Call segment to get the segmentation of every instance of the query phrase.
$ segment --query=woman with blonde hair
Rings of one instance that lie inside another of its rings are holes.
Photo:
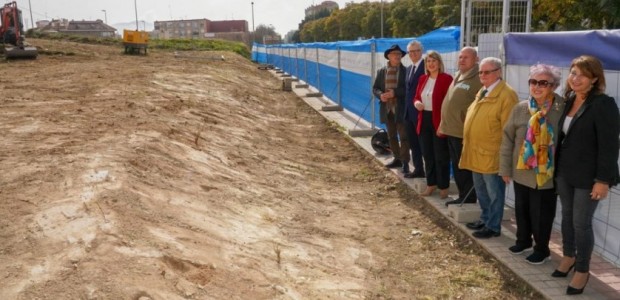
[[[425,196],[430,196],[439,186],[440,192],[440,198],[444,199],[448,197],[449,179],[450,181],[449,165],[450,161],[447,140],[445,136],[440,136],[437,132],[441,119],[441,107],[450,85],[453,79],[452,76],[444,72],[445,68],[440,54],[435,51],[431,50],[426,53],[425,62],[426,73],[421,76],[413,101],[415,108],[419,110],[417,130],[424,160],[427,185],[427,189],[420,195]]]

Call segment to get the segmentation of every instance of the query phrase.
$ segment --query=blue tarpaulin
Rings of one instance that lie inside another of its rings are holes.
[[[386,61],[383,57],[383,52],[394,44],[398,44],[402,49],[406,49],[407,44],[414,39],[420,41],[425,50],[435,50],[443,55],[449,53],[453,55],[459,51],[460,28],[453,26],[438,29],[416,38],[390,38],[322,43],[311,43],[268,45],[254,44],[252,58],[255,62],[271,64],[315,87],[326,96],[336,102],[340,102],[343,107],[370,122],[378,120],[378,101],[374,101],[375,109],[374,119],[370,105],[373,98],[371,91],[373,72],[385,65]],[[403,63],[408,64],[408,58],[404,57]],[[453,65],[445,64],[448,68]]]
[[[505,35],[504,42],[506,53],[506,62],[510,65],[533,65],[537,63],[542,62],[560,67],[569,67],[572,60],[581,55],[591,55],[597,57],[602,61],[603,65],[606,70],[620,70],[620,30],[597,30],[595,31],[543,32],[535,33],[510,33]]]

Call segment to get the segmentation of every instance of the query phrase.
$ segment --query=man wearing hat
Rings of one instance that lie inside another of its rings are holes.
[[[406,68],[402,65],[401,60],[406,53],[397,45],[393,45],[384,52],[384,56],[388,61],[386,66],[378,70],[373,86],[373,93],[380,101],[380,122],[386,125],[390,146],[394,160],[386,165],[387,168],[399,168],[408,165],[410,159],[409,154],[409,145],[405,127],[404,117],[406,85]]]

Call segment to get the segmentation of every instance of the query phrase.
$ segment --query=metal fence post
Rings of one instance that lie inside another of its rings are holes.
[[[341,94],[341,49],[339,45],[337,53],[337,81],[336,85],[337,91],[337,104],[335,105],[326,105],[322,107],[322,111],[341,111],[343,110]]]
[[[338,64],[337,83],[337,96],[338,106],[341,107],[342,107],[342,90],[341,71],[341,49],[342,48],[338,47]]]
[[[466,46],[472,46],[472,38],[471,34],[472,22],[471,18],[472,14],[472,1],[468,1],[467,10],[467,16],[466,32],[467,36],[466,37]]]
[[[465,47],[465,41],[464,34],[466,34],[465,27],[465,21],[470,17],[465,15],[467,0],[462,0],[461,3],[461,24],[461,31],[459,39],[459,48],[461,48]]]
[[[321,91],[320,76],[319,55],[319,49],[317,46],[316,51],[316,60],[317,78],[317,89],[319,92]]]
[[[375,128],[375,121],[376,123],[375,117],[376,113],[375,112],[376,110],[374,102],[374,97],[373,88],[372,86],[374,82],[376,74],[376,41],[372,41],[374,42],[371,45],[371,81],[370,90],[371,94],[370,101],[370,105],[372,106],[371,113],[372,111],[371,124],[371,129],[374,130]]]
[[[355,137],[359,137],[370,136],[374,135],[377,131],[375,124],[375,110],[375,97],[373,91],[373,86],[376,75],[375,57],[376,55],[376,40],[372,40],[371,45],[370,43],[371,49],[370,53],[371,57],[371,64],[370,73],[371,83],[369,87],[370,89],[370,97],[369,101],[367,105],[364,109],[359,116],[358,123],[363,117],[363,115],[366,110],[368,106],[371,106],[371,129],[350,129],[348,132],[350,136]],[[357,127],[357,122],[354,126]]]
[[[314,93],[310,92],[307,95],[306,93],[306,97],[322,97],[323,95],[322,91],[321,93],[320,76],[319,57],[319,49],[317,46],[316,51],[316,68],[317,72],[316,76],[317,84],[316,90],[317,88],[317,92]]]
[[[289,46],[288,51],[287,59],[288,65],[288,72],[286,72],[290,74],[292,73],[291,60],[291,49]]]
[[[299,49],[297,45],[296,44],[295,53],[295,75],[298,80],[299,78],[299,68],[298,63],[299,65],[299,55],[298,51]]]

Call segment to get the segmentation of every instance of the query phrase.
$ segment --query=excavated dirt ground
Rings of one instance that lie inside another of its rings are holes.
[[[147,57],[123,56],[120,48],[41,40],[29,41],[49,53],[71,53],[76,55],[42,55],[36,60],[1,62],[0,142],[0,299],[477,299],[517,299],[537,297],[483,252],[362,150],[291,93],[280,92],[280,82],[245,59],[231,53],[190,52],[177,59],[172,52],[152,51]],[[223,54],[225,61],[210,60]]]

